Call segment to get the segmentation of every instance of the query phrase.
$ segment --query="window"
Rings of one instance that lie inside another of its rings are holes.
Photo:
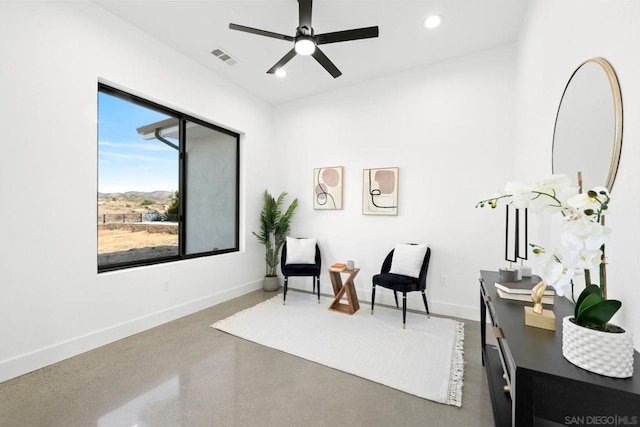
[[[98,248],[98,272],[207,255],[237,251],[239,238],[239,135],[233,132],[102,84],[98,86]]]

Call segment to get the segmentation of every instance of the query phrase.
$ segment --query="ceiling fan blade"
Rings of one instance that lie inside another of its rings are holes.
[[[342,73],[320,49],[317,46],[312,55],[331,75],[335,78],[339,77]]]
[[[296,39],[293,37],[281,34],[254,28],[241,25],[230,23],[229,26],[230,29],[249,33],[263,36],[273,38],[279,39],[287,41],[293,41]]]
[[[332,43],[378,37],[379,31],[378,26],[371,27],[368,27],[321,34],[316,35],[317,43],[318,45]]]
[[[289,62],[296,54],[295,49],[292,49],[282,58],[272,67],[266,73],[273,74],[280,68],[281,68]]]
[[[307,27],[310,31],[312,27],[311,25],[312,5],[312,0],[298,0],[299,4],[299,27]]]

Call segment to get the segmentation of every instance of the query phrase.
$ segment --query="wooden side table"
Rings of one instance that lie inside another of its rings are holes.
[[[352,270],[347,270],[340,272],[329,270],[330,277],[335,297],[329,307],[330,310],[337,311],[348,314],[354,314],[360,307],[355,288],[354,279],[360,270],[359,268],[355,268]],[[343,284],[341,274],[348,274],[349,276]],[[340,302],[343,296],[346,296],[347,302],[346,304]]]

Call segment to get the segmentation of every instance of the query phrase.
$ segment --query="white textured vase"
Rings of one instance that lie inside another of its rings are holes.
[[[604,332],[580,326],[570,321],[574,316],[563,317],[562,353],[564,357],[573,364],[588,371],[609,377],[626,378],[633,376],[634,351],[632,334],[628,332],[618,333]]]

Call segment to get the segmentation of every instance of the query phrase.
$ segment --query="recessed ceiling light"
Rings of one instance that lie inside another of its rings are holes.
[[[275,75],[280,78],[282,78],[286,77],[287,73],[285,69],[283,68],[279,68],[275,71]]]
[[[431,15],[425,19],[424,24],[425,28],[429,29],[433,29],[437,27],[441,24],[442,20],[442,16],[440,15]]]

